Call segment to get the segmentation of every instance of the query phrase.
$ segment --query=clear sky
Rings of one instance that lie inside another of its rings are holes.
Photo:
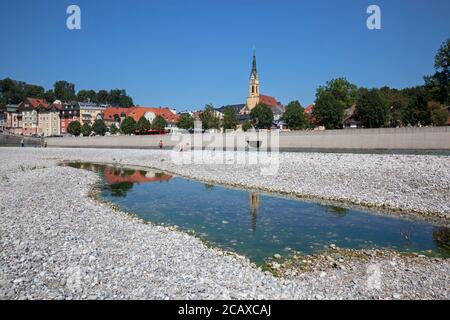
[[[248,84],[253,48],[256,49],[262,93],[274,96],[284,104],[297,98],[304,106],[314,101],[316,88],[332,78],[343,77],[360,86],[373,87],[387,85],[400,88],[422,84],[424,75],[433,73],[434,56],[441,43],[450,37],[450,0],[317,0],[313,1],[261,0],[178,0],[94,0],[0,0],[0,78],[9,77],[50,88],[56,80],[66,80],[76,84],[76,89],[103,89],[124,88],[137,104],[148,106],[169,106],[181,110],[202,108],[207,102],[218,106],[245,102],[248,92]],[[381,6],[382,30],[371,31],[366,28],[366,9],[371,3]],[[66,27],[66,9],[71,4],[80,5],[82,29],[69,31]]]

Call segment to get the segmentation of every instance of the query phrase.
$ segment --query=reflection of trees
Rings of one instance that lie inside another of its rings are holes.
[[[256,231],[257,218],[260,202],[260,195],[257,193],[250,193],[249,196],[249,201],[252,219],[252,230],[255,231]]]
[[[433,240],[435,244],[441,252],[442,254],[446,256],[450,256],[450,228],[446,227],[436,227],[433,231]]]
[[[129,182],[120,182],[118,183],[117,183],[110,185],[111,191],[111,195],[115,197],[124,197],[126,196],[128,191],[130,191],[133,187],[133,183]]]
[[[347,215],[349,210],[345,208],[334,206],[328,206],[327,208],[327,212],[331,214],[339,217],[343,217],[343,216]]]

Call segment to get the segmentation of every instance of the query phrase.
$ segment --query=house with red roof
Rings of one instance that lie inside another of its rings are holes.
[[[115,124],[118,125],[127,117],[131,117],[137,122],[143,116],[151,122],[159,115],[167,121],[169,130],[175,128],[180,118],[178,114],[177,114],[169,108],[165,107],[154,108],[148,107],[138,106],[127,108],[109,107],[105,110],[103,117],[104,120],[107,125]]]
[[[42,107],[44,108],[48,108],[48,103],[43,99],[27,98],[18,105],[19,121],[22,127],[22,131],[23,135],[34,135],[38,133],[38,109]]]

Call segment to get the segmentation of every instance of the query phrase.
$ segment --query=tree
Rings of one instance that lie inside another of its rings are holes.
[[[230,129],[235,130],[237,126],[237,116],[235,110],[231,107],[227,107],[224,112],[223,125],[224,130]]]
[[[74,122],[70,122],[68,126],[68,133],[71,134],[75,136],[79,136],[81,133],[81,126],[80,122],[76,121],[72,121]]]
[[[24,91],[24,95],[25,97],[29,97],[43,99],[45,95],[45,91],[43,87],[41,86],[26,84],[25,87]]]
[[[338,78],[327,82],[325,86],[322,86],[317,89],[315,107],[312,114],[318,124],[324,126],[328,129],[335,129],[342,128],[342,125],[345,108],[354,104],[358,95],[364,93],[364,89],[359,91],[356,85],[350,83],[344,78]]]
[[[408,123],[412,125],[421,125],[426,126],[431,124],[431,116],[430,111],[428,107],[428,100],[425,92],[422,87],[415,89],[411,95],[409,99],[409,104],[408,102],[407,110],[404,110],[404,117],[405,123]]]
[[[242,129],[245,133],[246,132],[252,128],[252,125],[250,121],[248,120],[246,120],[242,125]]]
[[[332,94],[337,101],[341,102],[344,106],[344,108],[348,107],[354,104],[356,101],[358,90],[357,86],[351,83],[344,78],[338,78],[327,82],[325,86],[319,87],[317,91],[316,96],[317,97],[324,93],[324,92],[328,92]]]
[[[96,135],[104,136],[107,130],[107,128],[104,121],[101,119],[97,119],[92,126],[92,130],[94,131]]]
[[[46,91],[44,95],[44,98],[47,102],[52,103],[56,100],[56,97],[54,91],[50,89],[51,90]]]
[[[153,130],[157,130],[159,132],[163,132],[167,125],[167,121],[161,116],[160,117],[159,115],[155,117],[151,125],[151,127]]]
[[[140,133],[141,134],[145,134],[151,129],[151,125],[150,121],[146,118],[144,117],[146,116],[141,116],[137,123],[137,129]]]
[[[131,97],[127,96],[126,91],[127,90],[119,89],[113,89],[115,90],[110,90],[109,95],[109,101],[108,101],[112,106],[123,107],[130,107],[134,105]]]
[[[186,114],[181,116],[177,124],[178,128],[188,130],[194,128],[194,121],[193,117],[189,114]]]
[[[108,91],[104,90],[99,90],[96,96],[96,101],[99,103],[104,104],[108,104],[110,100]]]
[[[260,129],[270,129],[272,126],[273,118],[273,114],[271,108],[266,105],[262,103],[258,103],[251,111],[250,114],[250,118],[252,123],[255,128]]]
[[[424,77],[425,85],[427,89],[435,100],[443,104],[450,104],[450,39],[448,39],[444,42],[443,42],[435,57],[435,62],[434,66],[436,71],[434,75]]]
[[[77,100],[81,102],[97,102],[97,93],[93,90],[80,90],[77,94]]]
[[[378,128],[386,126],[388,119],[388,105],[386,101],[383,97],[377,90],[373,89],[364,94],[359,97],[357,102],[356,117],[358,120],[362,122],[365,127],[370,128]]]
[[[75,85],[66,81],[56,81],[54,85],[54,91],[56,99],[63,101],[71,101],[76,99],[75,90]]]
[[[332,93],[328,91],[325,91],[318,94],[313,112],[312,111],[312,116],[316,119],[316,123],[323,126],[327,129],[337,129],[342,128],[343,119],[345,106],[343,102],[336,99]]]
[[[109,131],[111,135],[114,135],[118,133],[119,131],[119,130],[115,124],[113,124],[109,127]]]
[[[137,125],[135,120],[131,116],[127,116],[122,122],[120,126],[122,133],[127,134],[131,134],[135,132]]]
[[[287,126],[292,130],[299,130],[304,129],[308,127],[308,121],[305,115],[304,110],[301,105],[299,101],[291,101],[286,107],[285,112],[282,117],[282,120],[286,122]]]
[[[433,101],[428,103],[428,108],[430,112],[431,122],[434,126],[445,126],[447,123],[448,117],[449,115],[444,105],[441,104]]]
[[[210,129],[219,129],[220,125],[220,119],[217,117],[216,112],[213,106],[214,105],[208,104],[210,105],[206,105],[204,110],[200,115],[200,119],[202,122],[203,129],[207,130]]]
[[[84,136],[90,136],[91,132],[92,134],[92,129],[89,123],[84,123],[81,127],[81,134]]]

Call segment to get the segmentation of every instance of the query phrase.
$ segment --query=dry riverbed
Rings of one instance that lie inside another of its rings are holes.
[[[268,270],[260,270],[245,259],[210,248],[194,237],[171,229],[144,223],[95,200],[88,195],[97,180],[96,173],[58,166],[61,160],[73,160],[153,167],[200,180],[289,193],[298,195],[381,207],[439,217],[446,223],[450,216],[450,158],[434,156],[328,154],[310,153],[284,153],[280,155],[280,167],[277,176],[261,176],[257,165],[173,165],[169,151],[141,150],[0,148],[0,155],[0,220],[0,299],[127,299],[209,299],[213,298],[286,299],[450,299],[450,260],[380,251],[357,252],[332,247],[326,254],[308,257],[301,256],[289,261],[275,261]]]

